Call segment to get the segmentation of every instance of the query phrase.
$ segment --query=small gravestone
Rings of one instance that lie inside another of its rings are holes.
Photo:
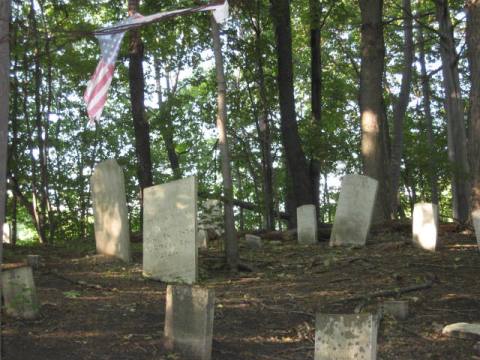
[[[408,301],[404,300],[392,300],[388,301],[385,301],[382,306],[383,313],[391,316],[399,320],[404,320],[408,317],[409,311],[409,305]]]
[[[221,236],[224,232],[224,223],[222,211],[222,203],[218,200],[212,199],[207,200],[200,206],[201,212],[199,216],[199,228],[204,230],[208,233],[209,231],[214,233],[216,237]]]
[[[35,318],[39,310],[39,304],[37,298],[32,269],[27,266],[23,266],[10,269],[3,269],[1,274],[2,282],[2,294],[4,301],[6,313],[14,317],[26,319],[31,319]]]
[[[168,285],[166,299],[165,332],[166,345],[167,349],[179,351],[185,355],[187,359],[198,360],[211,360],[212,344],[214,313],[215,299],[214,290],[204,288],[197,286],[175,285]]]
[[[2,241],[3,243],[10,244],[11,242],[11,227],[9,223],[5,223],[3,224]]]
[[[460,337],[461,338],[480,338],[480,323],[453,323],[455,324],[450,324],[446,326],[441,330],[443,335]]]
[[[438,209],[437,205],[429,203],[418,203],[414,206],[412,226],[413,243],[423,249],[430,251],[435,251],[437,246],[438,232]]]
[[[330,246],[364,246],[370,229],[374,207],[378,186],[377,180],[361,175],[346,175],[343,179],[338,203],[330,239]]]
[[[209,248],[208,247],[208,231],[203,229],[199,229],[197,232],[196,239],[196,243],[198,248],[205,249]]]
[[[317,244],[317,223],[316,210],[314,205],[304,205],[297,208],[297,227],[298,243],[302,245]]]
[[[318,313],[316,317],[315,348],[314,360],[349,360],[353,359],[360,360],[375,360],[377,349],[378,317],[371,314],[357,314],[339,315],[322,314]]]
[[[127,262],[131,260],[129,226],[125,192],[124,177],[122,169],[115,160],[110,159],[100,163],[96,166],[93,174],[91,178],[91,187],[94,218],[95,237],[97,253],[103,255],[112,256]]]
[[[245,236],[246,245],[251,248],[260,248],[263,246],[263,242],[261,237],[255,235],[247,234]]]
[[[476,236],[477,242],[479,248],[480,250],[480,209],[479,209],[472,211],[472,219]]]
[[[143,270],[144,276],[157,280],[169,282],[195,283],[197,276],[197,261],[198,251],[196,243],[197,231],[197,185],[195,176],[144,189],[143,238]]]
[[[26,262],[27,260],[27,265],[34,269],[39,267],[40,265],[40,256],[38,255],[27,255]]]

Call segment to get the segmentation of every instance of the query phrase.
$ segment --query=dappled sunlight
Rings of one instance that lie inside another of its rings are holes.
[[[379,130],[378,126],[379,118],[378,114],[371,110],[364,110],[361,115],[362,133],[362,152],[363,156],[368,157],[373,156],[377,150],[376,147]]]

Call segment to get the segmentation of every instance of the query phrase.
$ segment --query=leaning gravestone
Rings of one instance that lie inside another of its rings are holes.
[[[131,257],[130,252],[130,247],[129,226],[125,192],[124,177],[122,169],[115,160],[109,159],[97,165],[91,178],[91,187],[93,208],[96,245],[97,253],[104,255],[117,257],[129,263]]]
[[[344,245],[359,246],[364,246],[370,229],[374,207],[378,186],[378,182],[374,179],[361,175],[346,175],[343,179],[341,187],[340,197],[337,205],[335,217],[330,240],[330,246]]]
[[[360,360],[375,360],[377,349],[378,317],[371,314],[332,315],[319,313],[316,317],[315,348],[314,360],[349,360],[353,359]]]
[[[472,217],[474,228],[474,230],[476,235],[477,243],[480,250],[480,209],[478,209],[472,212]]]
[[[298,243],[302,245],[315,244],[317,243],[317,225],[316,210],[314,205],[304,205],[297,208],[297,225]]]
[[[3,269],[1,274],[2,284],[2,294],[5,305],[6,313],[14,317],[26,319],[31,319],[35,318],[39,310],[39,305],[36,294],[32,269],[28,266],[19,267],[10,269]]]
[[[212,344],[215,299],[214,290],[204,288],[197,286],[175,285],[176,286],[168,285],[167,289],[166,302],[165,330],[166,346],[170,351],[174,349],[184,354],[188,359],[197,360],[211,360]]]
[[[11,227],[9,223],[4,223],[3,225],[2,238],[2,242],[8,244],[12,243],[11,242]]]
[[[430,203],[418,203],[414,206],[412,226],[413,243],[423,249],[430,251],[435,251],[437,246],[438,232],[438,206]]]
[[[197,226],[197,186],[195,177],[189,177],[184,179],[175,181],[161,185],[151,187],[144,189],[143,254],[143,272],[146,277],[167,282],[181,282],[190,284],[195,282],[197,277],[197,256],[198,252],[196,244]]]

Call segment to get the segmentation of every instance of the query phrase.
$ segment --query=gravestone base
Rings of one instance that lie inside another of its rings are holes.
[[[377,349],[377,337],[379,321],[377,316],[370,314],[352,314],[344,315],[340,314],[336,315],[324,314],[318,313],[316,317],[315,346],[314,360],[350,360],[354,359],[359,360],[375,360]]]
[[[298,243],[302,245],[309,245],[317,243],[317,223],[316,210],[314,205],[304,205],[297,208],[297,229]]]
[[[196,360],[210,360],[212,351],[213,326],[214,316],[215,296],[213,290],[197,286],[177,285],[168,285],[166,299],[165,332],[165,345],[167,349],[177,351],[185,355],[187,359]]]
[[[438,239],[438,206],[430,203],[417,203],[414,207],[412,224],[413,244],[425,250],[431,251],[435,251],[438,245],[437,243]]]
[[[3,270],[1,275],[2,279],[2,295],[4,300],[6,313],[11,316],[24,319],[32,319],[36,317],[39,311],[39,304],[37,298],[33,275],[31,267],[27,266],[23,266],[15,268]]]

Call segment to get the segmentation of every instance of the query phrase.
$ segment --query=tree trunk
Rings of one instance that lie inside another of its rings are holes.
[[[390,169],[391,183],[391,208],[395,217],[399,204],[398,202],[401,164],[403,149],[403,134],[404,120],[409,101],[412,78],[412,68],[414,57],[413,30],[413,22],[411,4],[411,0],[403,0],[403,11],[404,23],[403,27],[404,33],[404,45],[402,78],[400,91],[397,102],[395,103],[393,111],[393,140]]]
[[[461,93],[458,69],[458,58],[455,47],[455,43],[453,33],[453,28],[449,12],[448,0],[435,0],[437,20],[439,24],[440,40],[440,53],[442,62],[443,78],[445,93],[445,108],[447,116],[448,144],[448,151],[453,173],[452,185],[453,203],[453,217],[463,223],[469,220],[470,186],[469,175],[469,167],[467,153],[464,110]]]
[[[219,141],[219,147],[222,165],[223,187],[225,200],[224,205],[225,233],[225,252],[227,263],[232,271],[237,271],[238,265],[238,247],[233,208],[233,187],[227,133],[226,129],[227,125],[226,82],[224,72],[223,58],[221,46],[220,32],[220,28],[212,16],[211,18],[212,34],[216,67],[217,89],[218,93],[217,98],[218,111],[217,116],[217,126]]]
[[[156,57],[154,60],[154,65],[156,81],[157,95],[159,105],[160,117],[160,132],[164,141],[172,171],[175,179],[179,179],[182,178],[182,172],[180,168],[179,159],[175,149],[175,145],[173,137],[174,130],[171,113],[171,96],[175,96],[171,92],[170,86],[168,86],[166,95],[168,100],[164,103],[162,98],[161,77],[161,67],[160,62]],[[168,78],[169,74],[167,72],[167,84],[169,83]]]
[[[301,144],[296,118],[293,79],[292,40],[290,17],[290,4],[289,0],[271,0],[271,10],[274,21],[274,25],[276,37],[278,68],[277,78],[279,90],[280,109],[281,121],[281,134],[288,170],[291,176],[296,205],[297,206],[308,204],[313,204],[313,193],[311,184],[308,164],[303,150]]]
[[[10,0],[4,0],[0,2],[0,229],[3,229],[3,225],[5,221],[6,184],[7,159],[8,129],[9,105],[9,87],[10,83],[9,76],[10,60],[9,37],[10,11]],[[0,241],[0,266],[3,261],[3,245]]]
[[[470,161],[473,181],[472,188],[472,210],[476,210],[480,209],[480,0],[468,0],[466,4],[467,18],[466,38],[468,47],[467,54],[469,63],[471,84],[470,95],[469,121],[471,126],[469,127]]]
[[[273,172],[270,125],[269,120],[267,90],[265,80],[263,57],[261,42],[261,26],[258,20],[255,30],[256,37],[255,40],[255,53],[257,72],[257,78],[259,90],[260,100],[259,127],[258,125],[262,158],[263,197],[264,203],[264,227],[268,230],[275,230],[274,205]],[[260,9],[258,9],[257,18],[260,19]],[[257,2],[258,6],[261,3]]]
[[[135,139],[135,147],[138,164],[138,174],[140,186],[143,193],[143,189],[152,185],[152,168],[150,148],[149,125],[145,118],[144,95],[143,44],[140,37],[139,30],[132,30],[130,33],[130,46],[129,79],[130,92]],[[139,0],[128,0],[128,9],[129,15],[137,14],[139,7]]]
[[[382,222],[390,218],[391,210],[388,183],[388,164],[385,140],[386,124],[386,117],[383,100],[383,81],[385,47],[384,41],[382,15],[383,5],[383,0],[359,0],[362,20],[361,37],[361,65],[359,101],[360,105],[362,137],[361,142],[361,149],[363,161],[364,174],[378,180],[379,184],[373,219],[375,223]]]
[[[321,45],[321,23],[322,7],[321,0],[309,0],[311,24],[310,25],[311,71],[311,96],[312,118],[316,134],[320,134],[322,105],[322,68]],[[310,174],[312,185],[313,199],[313,203],[316,207],[317,219],[320,212],[320,201],[319,197],[320,187],[320,160],[313,155],[310,164]],[[322,139],[318,139],[320,143],[316,146],[323,146]]]
[[[433,152],[435,148],[433,125],[433,118],[431,112],[431,100],[430,79],[427,73],[425,55],[425,49],[423,31],[422,25],[418,27],[419,49],[419,59],[421,70],[421,85],[423,97],[423,104],[429,149]],[[438,177],[437,174],[437,165],[433,156],[429,156],[429,172],[428,176],[431,190],[431,203],[439,205]]]

